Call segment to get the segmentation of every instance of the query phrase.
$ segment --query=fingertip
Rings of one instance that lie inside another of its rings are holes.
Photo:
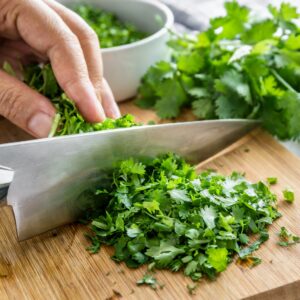
[[[82,115],[86,120],[91,123],[96,123],[104,121],[106,117],[104,110],[96,95],[94,88],[93,88],[92,84],[85,83],[87,84],[79,84],[72,87],[72,91],[70,93],[70,97],[75,103],[77,107]]]
[[[28,123],[28,128],[29,130],[35,137],[40,138],[44,138],[48,136],[51,130],[53,119],[53,117],[43,112],[36,112],[30,119]]]
[[[118,106],[116,102],[112,91],[108,83],[104,78],[103,81],[103,88],[101,93],[104,110],[108,117],[115,119],[121,117],[121,113]]]

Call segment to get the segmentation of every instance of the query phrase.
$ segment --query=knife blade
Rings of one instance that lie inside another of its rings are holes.
[[[167,152],[174,152],[184,157],[193,163],[199,162],[215,154],[240,138],[258,125],[258,121],[244,120],[219,120],[215,121],[201,121],[144,126],[81,134],[0,145],[0,165],[4,166],[9,173],[2,181],[2,193],[8,189],[8,175],[11,181],[6,199],[8,205],[12,206],[15,217],[17,232],[19,240],[27,239],[39,234],[76,220],[85,207],[84,193],[89,189],[93,189],[98,186],[117,161],[131,157],[152,157]]]

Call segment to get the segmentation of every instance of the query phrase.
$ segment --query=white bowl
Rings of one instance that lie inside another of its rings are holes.
[[[82,3],[101,8],[106,11],[114,12],[121,20],[132,23],[138,30],[151,34],[147,37],[139,41],[129,44],[110,48],[102,49],[102,53],[104,69],[104,75],[111,87],[117,101],[125,100],[135,96],[142,77],[150,66],[160,60],[165,60],[169,58],[169,51],[166,43],[169,37],[169,31],[172,27],[174,22],[173,14],[167,6],[159,2],[152,0],[85,0],[81,1],[61,0],[59,2],[70,7],[77,3]]]

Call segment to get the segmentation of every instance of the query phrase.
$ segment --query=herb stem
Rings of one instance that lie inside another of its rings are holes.
[[[274,69],[271,69],[271,71],[272,73],[281,84],[290,91],[295,92],[293,93],[298,93],[295,89],[280,76]]]
[[[53,121],[50,132],[48,136],[49,138],[54,136],[57,130],[61,117],[62,116],[58,113],[56,113],[56,114]]]

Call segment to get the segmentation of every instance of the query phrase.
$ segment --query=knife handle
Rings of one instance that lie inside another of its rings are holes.
[[[10,169],[0,166],[0,207],[6,204],[6,197],[8,192],[9,186],[12,181],[14,172]]]

